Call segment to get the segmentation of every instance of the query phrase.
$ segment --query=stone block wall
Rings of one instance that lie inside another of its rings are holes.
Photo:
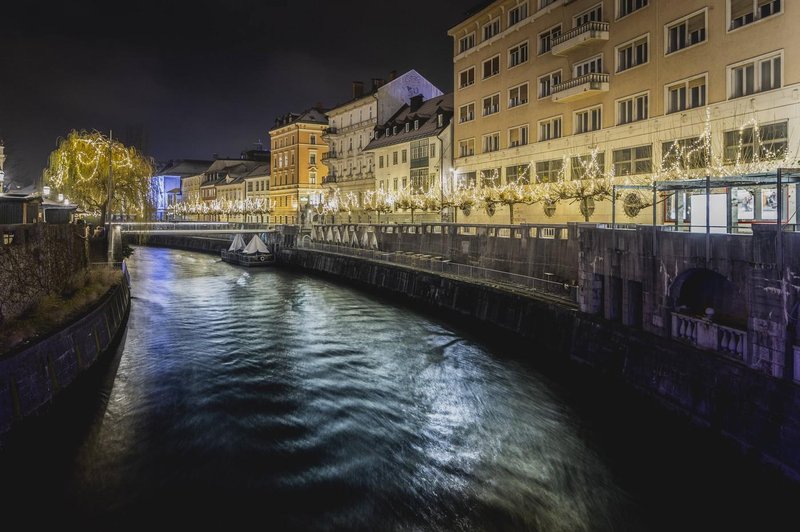
[[[87,242],[80,237],[81,233],[79,226],[68,224],[29,224],[21,225],[0,226],[0,231],[3,237],[0,243],[0,324],[23,313],[46,295],[62,291],[74,276],[85,271],[88,265],[88,251]]]

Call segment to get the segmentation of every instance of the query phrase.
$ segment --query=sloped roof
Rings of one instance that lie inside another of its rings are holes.
[[[378,125],[375,137],[363,150],[369,150],[408,142],[437,135],[449,126],[453,113],[453,93],[432,98],[424,102],[416,111],[412,112],[409,104],[402,106],[385,124]],[[385,129],[394,127],[398,125],[398,133],[385,136]],[[440,113],[444,115],[443,125],[439,128],[436,117]],[[419,120],[419,129],[414,129],[413,124],[415,120]],[[410,130],[406,132],[404,127],[407,122],[411,124]]]
[[[175,176],[186,177],[202,173],[208,169],[214,161],[206,160],[180,159],[182,160],[169,161],[160,171],[156,173],[156,176]]]
[[[266,163],[262,163],[243,176],[245,180],[246,179],[259,177],[270,176],[270,164]]]
[[[328,125],[328,119],[326,115],[327,109],[313,107],[298,114],[294,113],[290,113],[286,115],[277,118],[275,126],[270,131],[278,129],[294,123],[302,123],[319,124]]]

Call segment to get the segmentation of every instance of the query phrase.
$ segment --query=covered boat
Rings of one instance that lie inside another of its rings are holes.
[[[221,257],[223,261],[248,267],[253,266],[264,266],[274,264],[274,256],[258,235],[254,235],[245,247],[241,234],[237,234],[228,250],[221,251]]]

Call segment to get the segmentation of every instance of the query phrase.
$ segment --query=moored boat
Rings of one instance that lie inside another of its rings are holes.
[[[255,266],[266,266],[274,264],[275,260],[273,255],[258,235],[254,235],[245,247],[241,234],[237,234],[228,250],[221,250],[221,257],[223,261],[248,267]]]

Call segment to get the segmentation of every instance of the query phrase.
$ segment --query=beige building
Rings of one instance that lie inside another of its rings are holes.
[[[329,148],[322,140],[322,134],[329,124],[324,109],[312,108],[302,113],[292,113],[278,118],[275,125],[270,131],[272,159],[269,195],[273,211],[270,217],[270,223],[287,224],[310,223],[314,205],[322,201],[322,179],[328,172],[322,162]]]
[[[596,163],[623,184],[633,176],[651,176],[662,168],[683,167],[682,173],[706,172],[702,148],[687,154],[689,146],[704,146],[705,131],[712,151],[727,163],[753,157],[753,152],[786,152],[797,155],[800,124],[800,61],[792,32],[800,23],[800,4],[783,0],[527,0],[495,0],[448,31],[454,42],[455,127],[454,131],[455,171],[462,182],[491,182],[495,175],[503,184],[510,169],[515,176],[524,165],[531,182],[582,178],[592,152]],[[554,210],[538,205],[514,208],[515,222],[547,223],[583,220],[576,203],[561,201]],[[689,199],[678,194],[660,201],[656,209],[659,219],[689,221]],[[609,221],[611,201],[597,202],[591,221]],[[477,212],[468,217],[478,223],[508,218]],[[647,221],[653,213],[647,208],[636,217],[619,221]],[[768,191],[756,191],[755,206],[763,205]],[[770,219],[767,210],[751,214],[751,219]],[[795,198],[790,191],[790,212]]]
[[[434,97],[424,102],[421,95],[413,97],[409,104],[403,106],[387,121],[379,125],[375,132],[375,137],[366,147],[366,152],[372,155],[376,162],[375,176],[377,189],[396,197],[402,197],[403,193],[418,195],[432,194],[441,200],[452,165],[452,136],[453,94]],[[415,212],[414,221],[441,221],[441,212],[437,210],[433,212]],[[411,221],[411,212],[398,211],[384,216],[381,220],[401,222]],[[378,217],[373,212],[368,220],[373,221]]]
[[[368,143],[373,139],[374,129],[379,124],[383,124],[403,106],[409,104],[413,97],[419,95],[426,99],[443,94],[440,90],[417,72],[412,70],[398,77],[392,72],[387,83],[382,79],[373,79],[367,93],[362,82],[353,82],[353,97],[350,101],[338,106],[327,113],[329,124],[323,137],[330,147],[324,162],[330,169],[323,182],[329,193],[337,192],[343,197],[352,197],[352,219],[357,222],[368,217],[362,209],[364,192],[376,189],[373,154],[364,151]]]

